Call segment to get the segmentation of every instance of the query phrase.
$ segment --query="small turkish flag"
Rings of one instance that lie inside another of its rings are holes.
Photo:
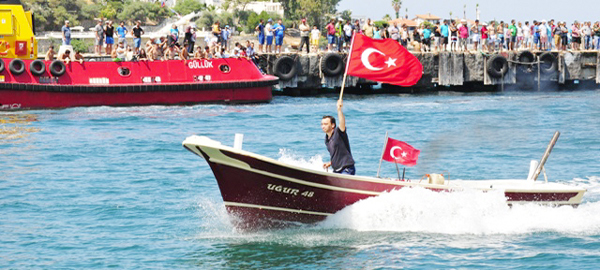
[[[390,138],[388,138],[384,152],[382,158],[384,160],[390,162],[398,163],[409,166],[413,166],[417,164],[418,157],[420,150],[416,149],[410,145],[404,142]]]
[[[423,68],[419,60],[405,48],[395,40],[391,39],[376,40],[357,33],[354,37],[352,49],[347,71],[348,75],[355,76],[375,81],[403,86],[411,86],[417,83],[422,76],[423,72]]]

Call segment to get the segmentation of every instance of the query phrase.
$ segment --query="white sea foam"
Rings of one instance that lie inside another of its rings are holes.
[[[469,191],[449,193],[439,193],[420,188],[408,188],[383,194],[379,196],[360,201],[329,217],[318,226],[325,228],[336,228],[363,231],[423,232],[432,233],[455,234],[518,234],[549,231],[565,233],[586,234],[596,234],[600,232],[600,218],[597,214],[600,210],[600,201],[582,203],[577,209],[570,206],[551,207],[532,204],[509,207],[502,192],[493,192],[485,193],[478,191]]]
[[[279,156],[278,161],[288,164],[300,167],[305,168],[316,170],[323,170],[323,159],[321,155],[316,155],[309,158],[308,160],[300,156],[292,150],[286,149],[279,149]]]

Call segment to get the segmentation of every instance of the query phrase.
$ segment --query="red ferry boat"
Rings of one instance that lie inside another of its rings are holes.
[[[246,58],[232,58],[189,60],[148,61],[126,62],[80,62],[73,61],[67,64],[59,60],[47,61],[37,59],[37,41],[34,36],[32,15],[30,11],[25,12],[19,0],[8,0],[0,3],[0,20],[7,22],[0,25],[0,71],[0,110],[61,108],[81,106],[105,106],[162,105],[209,103],[252,103],[269,102],[272,98],[272,86],[278,83],[278,77],[262,74],[252,61]]]

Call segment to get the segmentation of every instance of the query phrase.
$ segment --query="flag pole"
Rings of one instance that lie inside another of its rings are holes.
[[[400,177],[399,168],[397,164],[396,160],[394,160],[395,165],[396,165],[398,177],[398,180],[402,179]]]
[[[377,178],[379,178],[379,175],[381,166],[384,153],[387,145],[388,137],[388,133],[386,130],[385,136],[383,149],[382,150],[382,154],[380,158],[380,161],[377,173]]]
[[[356,34],[356,30],[353,30],[353,34],[351,43],[349,51],[346,65],[344,73],[343,78],[339,100],[342,100],[345,86],[348,70],[349,64],[351,59],[352,49],[353,51],[354,40],[357,33]]]
[[[404,181],[405,177],[405,169],[406,167],[403,168],[402,181]]]

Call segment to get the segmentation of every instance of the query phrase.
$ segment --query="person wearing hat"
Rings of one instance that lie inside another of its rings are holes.
[[[482,23],[481,32],[481,40],[482,50],[487,52],[488,50],[487,42],[488,40],[488,33],[489,31],[487,27],[489,25],[485,22]]]
[[[338,19],[335,25],[336,30],[337,44],[338,48],[338,52],[341,52],[343,47],[344,41],[344,33],[343,29],[344,25],[343,23],[343,19],[338,17]]]
[[[94,29],[95,39],[95,54],[97,55],[101,55],[102,53],[102,48],[104,41],[104,29],[102,25],[102,21],[101,19],[97,19],[97,24]]]
[[[71,41],[71,34],[70,23],[67,19],[64,26],[61,28],[62,34],[63,45],[70,45]]]
[[[267,53],[271,53],[272,51],[273,36],[274,32],[272,24],[273,21],[270,17],[267,21],[267,25],[266,23],[265,28],[266,46],[266,51]]]
[[[106,54],[110,55],[111,54],[113,50],[114,38],[114,26],[112,25],[112,21],[106,21],[106,25],[104,29],[105,36],[106,50]]]
[[[306,51],[307,55],[310,51],[309,48],[309,40],[310,28],[306,22],[306,20],[307,19],[303,18],[301,23],[299,26],[299,28],[301,36],[301,41],[298,50],[298,52],[301,52],[304,45],[306,45]]]

